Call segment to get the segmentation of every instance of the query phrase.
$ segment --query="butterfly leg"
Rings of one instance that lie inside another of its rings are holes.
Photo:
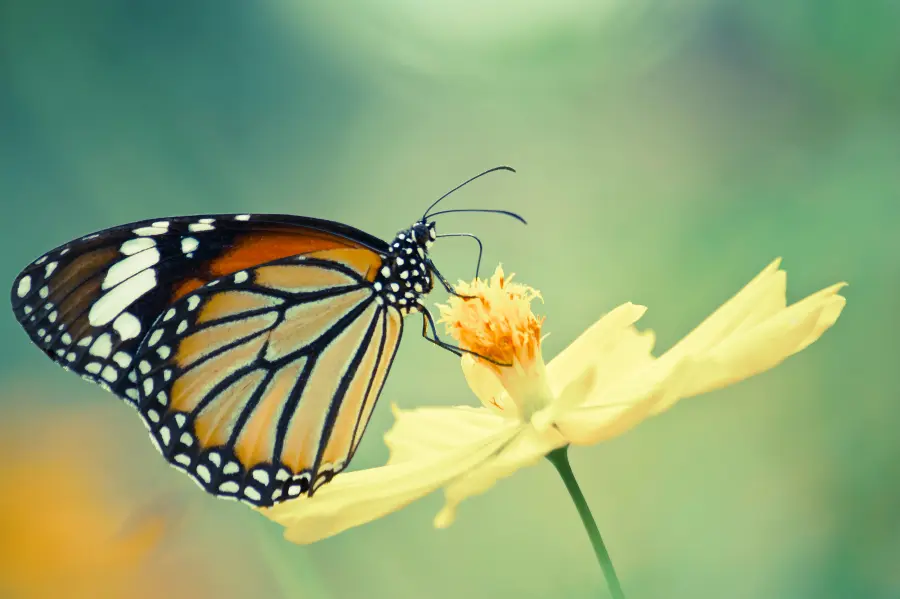
[[[464,354],[468,354],[482,359],[497,365],[505,367],[512,366],[508,363],[503,363],[473,351],[458,347],[443,341],[439,338],[434,320],[431,314],[425,307],[420,304],[423,317],[422,337],[430,342],[458,356],[462,356]],[[433,336],[432,338],[427,335],[429,327]]]
[[[458,293],[453,287],[438,270],[430,260],[428,262],[428,266],[431,271],[441,283],[449,294],[464,299],[474,299],[474,296],[463,295]]]

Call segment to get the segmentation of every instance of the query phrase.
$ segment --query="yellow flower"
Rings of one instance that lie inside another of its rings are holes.
[[[439,528],[450,525],[461,500],[487,490],[496,481],[568,444],[593,444],[621,434],[649,416],[660,413],[680,399],[722,387],[769,369],[815,341],[837,320],[846,300],[836,292],[845,284],[832,285],[788,307],[785,300],[786,276],[775,261],[668,352],[657,358],[652,355],[654,334],[635,330],[634,325],[646,308],[626,302],[601,318],[547,365],[541,355],[542,320],[533,314],[530,303],[541,294],[527,286],[512,282],[499,267],[490,280],[461,283],[447,305],[440,306],[442,323],[467,353],[462,360],[463,373],[483,407],[437,407],[395,411],[396,423],[384,438],[391,454],[386,466],[342,474],[313,496],[284,503],[261,512],[286,527],[285,538],[297,543],[310,543],[383,516],[441,487],[447,502],[434,521]]]

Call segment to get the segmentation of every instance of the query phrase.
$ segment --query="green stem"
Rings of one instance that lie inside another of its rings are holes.
[[[547,455],[547,459],[553,464],[561,477],[573,501],[592,544],[595,554],[603,572],[612,597],[616,599],[625,599],[620,583],[594,518],[574,475],[568,459],[566,446],[553,451]]]

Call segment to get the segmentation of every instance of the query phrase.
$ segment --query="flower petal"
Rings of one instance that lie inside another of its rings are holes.
[[[506,419],[484,408],[466,406],[421,408],[410,410],[402,410],[393,405],[395,424],[385,435],[384,440],[390,451],[389,465],[432,457],[438,457],[469,443],[478,443],[496,431],[507,426]]]
[[[519,418],[519,411],[517,406],[503,386],[495,371],[470,355],[464,355],[461,359],[461,366],[468,385],[485,407],[492,412],[503,415],[508,418]]]
[[[498,417],[483,409],[432,408],[398,413],[398,424],[388,433],[392,454],[392,463],[382,467],[341,474],[318,490],[313,497],[303,497],[283,503],[271,508],[259,510],[261,514],[286,527],[285,538],[299,544],[311,543],[371,521],[397,510],[482,465],[496,455],[522,428],[514,422]],[[440,418],[441,426],[435,426]]]
[[[635,372],[629,378],[606,390],[601,400],[590,404],[583,404],[558,416],[555,423],[557,430],[572,444],[585,445],[598,443],[622,434],[641,422],[655,411],[661,405],[683,396],[686,387],[695,376],[694,365],[687,361],[682,361],[672,367],[657,361],[646,368]]]
[[[540,432],[530,426],[523,426],[517,434],[494,455],[463,475],[449,482],[445,487],[446,504],[433,521],[437,528],[445,528],[451,525],[455,519],[456,511],[460,503],[466,498],[485,492],[500,479],[509,476],[521,468],[533,465],[552,451],[567,444],[567,440],[554,429],[550,429]]]
[[[713,347],[731,334],[741,329],[751,327],[785,307],[786,274],[778,269],[781,259],[776,259],[741,290],[668,351],[663,358],[675,362],[688,355],[699,355]]]
[[[592,387],[582,390],[584,403],[602,403],[607,396],[605,392],[636,371],[647,367],[654,359],[651,354],[654,343],[653,331],[638,332],[633,325],[646,311],[645,307],[626,302],[601,318],[547,365],[547,374],[552,388],[557,396],[563,395],[563,390],[578,380],[585,381],[584,372],[589,369],[593,370]]]
[[[694,365],[695,377],[684,390],[684,398],[720,388],[744,379],[772,368],[818,339],[823,333],[835,323],[846,302],[845,298],[836,293],[846,284],[840,283],[820,291],[762,321],[757,325],[732,335],[706,353],[688,358]],[[669,408],[678,398],[674,397],[656,407],[656,413]]]

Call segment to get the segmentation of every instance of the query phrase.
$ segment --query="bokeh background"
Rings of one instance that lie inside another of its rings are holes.
[[[421,2],[406,0],[317,3],[284,1],[2,0],[0,4],[0,280],[11,282],[20,268],[47,249],[94,230],[137,219],[188,213],[287,212],[345,221],[385,238],[411,223],[431,200],[483,168],[510,163],[520,173],[491,175],[452,197],[446,206],[516,209],[531,221],[527,227],[493,215],[451,215],[440,221],[441,230],[477,232],[486,241],[485,267],[499,263],[544,292],[550,357],[604,312],[627,300],[650,306],[641,324],[657,331],[660,350],[667,348],[777,256],[784,256],[791,301],[839,280],[849,281],[847,310],[823,340],[768,374],[683,404],[612,442],[570,453],[630,598],[900,598],[900,347],[900,207],[900,4],[892,0],[556,0]],[[452,528],[436,532],[430,523],[442,500],[434,495],[394,515],[306,548],[283,542],[280,528],[237,504],[209,499],[158,459],[135,415],[111,396],[53,366],[30,345],[8,311],[0,320],[0,497],[0,592],[12,597],[192,597],[391,598],[603,597],[606,588],[573,507],[550,465],[542,462],[464,504]],[[392,422],[389,406],[473,404],[454,357],[408,334],[354,467],[377,466],[387,455],[381,436]],[[455,279],[472,276],[474,246],[450,239],[434,249],[443,272]]]

